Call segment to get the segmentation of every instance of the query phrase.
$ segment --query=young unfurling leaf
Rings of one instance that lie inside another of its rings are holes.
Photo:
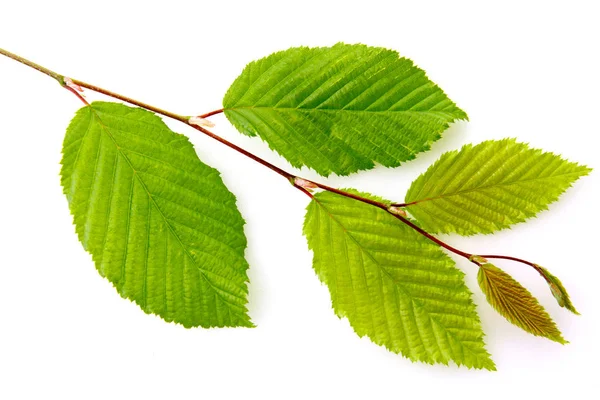
[[[240,132],[252,136],[258,135],[295,167],[308,166],[322,175],[336,174],[347,175],[356,171],[373,168],[375,162],[392,168],[427,149],[453,121],[467,118],[466,114],[447,97],[442,90],[427,78],[424,71],[405,58],[401,58],[396,51],[362,45],[350,45],[339,43],[332,47],[309,48],[300,47],[278,52],[249,64],[228,90],[223,101],[225,115]]]
[[[432,233],[458,233],[462,235],[470,235],[480,233],[491,233],[533,217],[553,202],[580,177],[588,174],[591,170],[584,166],[565,160],[554,154],[531,148],[512,139],[486,141],[476,145],[466,145],[461,150],[444,153],[428,170],[413,182],[406,195],[405,202],[410,204],[407,209],[420,223],[423,228]]]
[[[91,253],[99,273],[113,283],[120,295],[136,302],[145,312],[157,314],[163,318],[187,326],[252,326],[246,308],[248,265],[244,257],[246,239],[243,230],[244,221],[236,207],[235,198],[226,188],[216,170],[201,162],[187,138],[170,130],[158,117],[147,111],[114,103],[95,102],[79,110],[69,126],[64,140],[61,180],[80,239],[85,249]]]
[[[538,266],[543,272],[548,281],[548,284],[553,295],[557,301],[560,306],[565,308],[577,315],[579,315],[579,313],[575,308],[566,289],[560,280],[546,269],[540,266]]]
[[[463,280],[464,274],[454,266],[454,262],[437,246],[383,210],[334,193],[323,192],[315,195],[307,210],[304,227],[304,233],[314,254],[313,266],[320,280],[329,287],[334,311],[340,317],[346,317],[359,336],[366,335],[374,342],[415,361],[446,364],[450,361],[472,368],[496,369],[484,347],[483,334],[471,295]],[[375,198],[361,193],[364,197]]]
[[[562,344],[567,343],[556,326],[554,322],[537,300],[529,291],[505,272],[491,264],[481,264],[478,274],[478,282],[490,305],[511,323],[536,336],[542,336]]]

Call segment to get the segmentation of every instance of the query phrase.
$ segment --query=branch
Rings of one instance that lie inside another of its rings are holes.
[[[489,255],[485,256],[479,256],[462,251],[451,246],[420,228],[405,216],[400,214],[394,207],[404,207],[413,203],[396,203],[389,205],[319,183],[296,176],[253,154],[217,135],[203,127],[189,123],[190,117],[174,113],[88,83],[83,81],[71,78],[69,82],[93,91],[137,106],[172,119],[182,122],[195,129],[277,173],[291,182],[294,187],[313,199],[313,195],[308,188],[297,183],[302,181],[324,190],[344,196],[379,208],[387,212],[428,239],[451,252],[465,258],[479,266],[484,258],[498,258],[511,260],[530,265],[545,277],[536,264],[513,257]],[[74,94],[87,105],[87,101],[75,90],[67,84],[68,78],[53,71],[17,55],[0,48],[0,53],[23,64],[35,69],[57,80],[62,86]],[[222,113],[224,109],[218,109],[199,116],[203,118]]]
[[[39,71],[53,78],[59,82],[61,86],[65,86],[64,80],[64,76],[61,75],[42,66],[24,58],[1,48],[0,49],[0,54],[17,61],[21,63]]]
[[[224,109],[219,109],[201,115],[198,117],[205,118],[218,114],[225,112],[224,111]]]

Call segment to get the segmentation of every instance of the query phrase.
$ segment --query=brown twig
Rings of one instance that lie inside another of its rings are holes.
[[[467,259],[477,265],[482,265],[473,254],[462,251],[453,247],[425,231],[406,217],[392,211],[391,207],[404,207],[415,203],[400,203],[386,204],[316,182],[298,177],[253,154],[217,135],[202,126],[194,125],[189,122],[190,117],[177,114],[142,102],[77,79],[71,79],[72,83],[96,92],[137,106],[156,113],[182,122],[195,129],[277,173],[291,182],[294,187],[313,199],[313,195],[308,189],[298,184],[296,179],[301,179],[321,189],[347,197],[379,208],[387,212],[428,239],[451,252]],[[66,83],[64,76],[17,55],[0,48],[0,53],[23,64],[35,69],[55,79],[65,88],[74,94],[87,105],[89,104],[82,95]],[[506,259],[522,263],[532,267],[545,277],[537,264],[510,256],[490,255],[482,255],[478,257],[489,258]],[[203,118],[222,113],[224,109],[218,109],[199,116]]]

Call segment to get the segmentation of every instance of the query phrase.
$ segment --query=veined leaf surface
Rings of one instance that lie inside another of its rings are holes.
[[[399,57],[397,52],[382,48],[338,43],[332,47],[309,48],[300,47],[278,52],[249,64],[231,86],[223,100],[225,115],[240,132],[250,136],[258,135],[295,167],[308,166],[323,176],[333,173],[343,176],[359,170],[371,169],[375,162],[392,168],[428,149],[452,121],[468,118],[425,74],[408,59]]]
[[[346,317],[359,336],[367,335],[372,341],[414,361],[446,364],[450,361],[472,368],[496,369],[484,347],[483,334],[471,295],[463,280],[464,274],[454,266],[453,261],[437,246],[383,210],[330,192],[323,192],[315,195],[307,210],[304,227],[309,246],[314,252],[313,266],[318,276],[329,288],[335,313],[340,317]]]
[[[565,345],[566,342],[554,322],[537,300],[530,292],[508,274],[495,266],[491,264],[484,264],[480,266],[478,274],[478,281],[481,288],[491,306],[500,314],[513,324],[530,333],[537,336],[542,336]]]
[[[591,170],[586,167],[567,161],[552,153],[530,148],[525,144],[517,142],[513,139],[486,141],[474,146],[466,145],[461,150],[444,153],[428,170],[414,181],[407,192],[405,202],[411,204],[406,208],[419,222],[424,229],[431,233],[449,233],[454,232],[464,235],[494,232],[533,217],[553,202],[580,177],[588,174]]]
[[[252,326],[246,308],[248,265],[244,257],[246,239],[243,230],[244,221],[236,207],[235,198],[226,188],[216,170],[201,162],[186,137],[173,132],[155,115],[147,111],[115,103],[95,102],[79,110],[69,126],[64,140],[61,179],[80,241],[92,256],[99,273],[113,283],[121,296],[133,300],[145,311],[187,326]]]

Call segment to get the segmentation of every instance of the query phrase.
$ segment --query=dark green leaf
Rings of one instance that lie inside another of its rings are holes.
[[[399,57],[397,52],[382,48],[338,43],[332,47],[309,48],[300,47],[278,52],[249,64],[231,86],[223,100],[225,115],[240,132],[252,136],[258,135],[295,167],[308,166],[322,175],[336,174],[346,175],[359,170],[370,169],[376,162],[392,168],[428,149],[452,121],[468,118],[425,74],[408,59]]]

